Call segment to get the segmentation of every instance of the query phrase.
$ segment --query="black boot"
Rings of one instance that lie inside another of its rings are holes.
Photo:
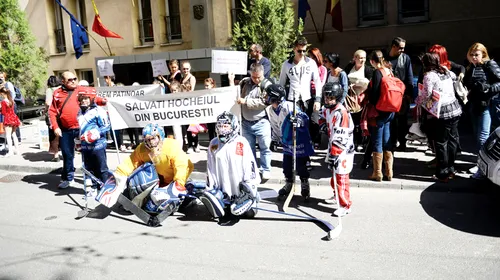
[[[308,179],[307,178],[305,179],[301,179],[301,195],[305,198],[303,199],[308,200],[310,197],[310,187]]]
[[[287,180],[286,184],[280,189],[278,193],[280,197],[287,196],[289,194],[293,186],[293,184],[292,182]]]

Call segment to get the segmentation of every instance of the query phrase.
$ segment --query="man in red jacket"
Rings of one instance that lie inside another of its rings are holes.
[[[61,178],[61,182],[58,187],[62,189],[69,187],[73,183],[74,175],[74,156],[75,144],[74,139],[79,137],[79,124],[77,120],[77,115],[80,109],[78,101],[78,91],[93,92],[95,95],[95,89],[90,87],[79,87],[77,78],[74,73],[68,71],[62,74],[62,86],[54,91],[52,104],[49,109],[49,114],[50,122],[55,134],[60,136],[60,147],[63,157],[63,170]],[[103,98],[96,98],[96,103],[101,106],[106,102]]]

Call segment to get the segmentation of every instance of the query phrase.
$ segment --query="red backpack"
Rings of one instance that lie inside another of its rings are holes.
[[[380,69],[383,76],[381,81],[380,88],[380,96],[378,101],[376,105],[376,110],[384,112],[399,112],[402,104],[403,97],[405,90],[405,86],[403,82],[392,74],[387,74],[384,69]]]

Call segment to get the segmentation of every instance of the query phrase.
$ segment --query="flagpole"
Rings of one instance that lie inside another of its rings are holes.
[[[96,43],[103,51],[107,56],[111,56],[107,54],[106,51],[98,42],[89,32],[73,15],[63,6],[59,0],[55,0],[59,5],[70,17],[73,20],[79,25],[79,27],[83,29]]]
[[[319,40],[321,43],[321,38],[316,25],[313,15],[311,12],[311,10],[308,10],[312,20],[313,25],[317,34]],[[326,13],[325,14],[326,16]]]
[[[324,39],[325,30],[326,16],[327,13],[325,11],[323,22],[322,33],[320,41],[322,43]],[[326,2],[326,6],[325,10],[329,9],[328,8],[328,4],[330,0],[327,0]],[[330,12],[331,14],[331,11]]]
[[[103,37],[105,38],[105,41],[107,45],[110,55],[108,56],[114,56],[114,55],[111,50],[110,47],[107,37]]]

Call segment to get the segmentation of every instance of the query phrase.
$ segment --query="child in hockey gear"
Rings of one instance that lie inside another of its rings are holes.
[[[118,191],[113,191],[109,198],[105,196],[99,201],[109,207],[113,206],[116,202],[120,193],[127,188],[127,179],[134,171],[146,163],[151,162],[157,172],[159,188],[167,186],[173,182],[177,183],[171,186],[182,192],[185,184],[194,167],[185,152],[178,148],[176,140],[165,137],[164,129],[157,124],[152,123],[143,128],[143,143],[139,144],[129,157],[122,162],[117,168],[115,175],[116,185]],[[149,193],[154,187],[150,187],[141,193],[143,200],[139,194],[133,201],[137,206],[142,207],[147,200]],[[140,172],[153,172],[148,169]]]
[[[285,96],[281,96],[275,91],[271,91],[274,93],[271,95],[267,94],[265,100],[266,105],[270,105],[266,109],[267,114],[269,121],[271,125],[271,135],[272,139],[271,146],[271,151],[276,152],[278,146],[281,146],[281,125],[279,117],[280,113],[282,107],[281,104]],[[273,85],[274,88],[277,85]]]
[[[238,134],[239,130],[238,120],[231,112],[224,112],[217,117],[216,130],[218,136],[210,142],[208,149],[207,170],[207,188],[200,197],[200,199],[214,218],[220,218],[231,215],[251,218],[255,216],[256,210],[251,207],[256,207],[259,200],[257,189],[260,183],[260,178],[257,165],[250,146],[247,140]]]
[[[273,110],[279,107],[281,108],[277,121],[277,125],[280,129],[280,140],[283,146],[283,170],[286,180],[285,186],[279,191],[279,195],[283,197],[289,194],[292,188],[294,179],[293,176],[293,170],[296,168],[300,177],[301,181],[301,195],[306,199],[310,198],[309,172],[306,164],[309,158],[314,152],[308,129],[309,117],[296,106],[297,113],[296,115],[297,119],[293,121],[293,103],[285,100],[284,98],[286,94],[284,87],[280,85],[271,85],[266,88],[267,98],[266,102],[270,104]],[[296,167],[293,164],[293,125],[296,125]]]
[[[331,180],[331,186],[334,191],[339,197],[340,204],[334,214],[337,216],[343,216],[350,213],[352,203],[350,198],[349,185],[349,174],[353,168],[354,150],[353,137],[354,125],[350,114],[344,106],[339,102],[343,96],[343,91],[342,86],[338,83],[327,83],[323,88],[323,95],[325,99],[325,108],[322,112],[322,117],[327,121],[329,136],[329,152],[328,156],[329,168],[334,172],[338,186],[334,186],[333,176]]]
[[[110,129],[110,122],[106,111],[95,103],[95,93],[87,90],[78,91],[78,101],[80,109],[77,115],[77,119],[80,127],[79,138],[75,142],[80,144],[80,150],[82,154],[84,165],[92,174],[104,182],[108,179],[108,170],[106,152],[107,141],[106,140],[106,134]],[[92,195],[99,186],[89,178],[85,178],[84,184],[88,187],[91,187],[89,192]]]

